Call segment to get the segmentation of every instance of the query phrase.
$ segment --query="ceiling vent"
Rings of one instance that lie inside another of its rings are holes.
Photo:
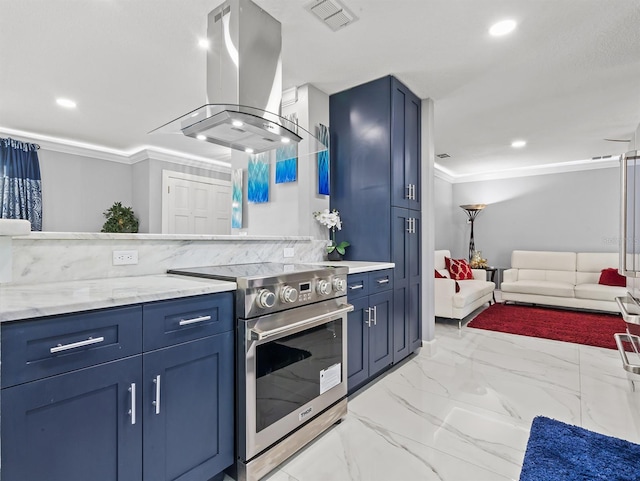
[[[336,31],[356,21],[357,17],[342,4],[336,0],[315,0],[305,6],[305,8],[313,14],[332,30]]]
[[[440,153],[442,154],[437,154],[436,156],[441,159],[451,158],[450,157],[450,155],[446,153]]]

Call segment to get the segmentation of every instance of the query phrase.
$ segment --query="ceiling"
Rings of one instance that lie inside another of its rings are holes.
[[[441,170],[455,179],[493,172],[570,162],[625,152],[629,144],[603,139],[629,139],[640,122],[640,10],[637,0],[591,0],[343,0],[359,20],[335,33],[304,9],[310,0],[254,0],[282,24],[284,89],[309,83],[330,94],[388,74],[395,75],[420,97],[433,99],[435,107],[435,152],[450,154],[450,159],[435,159]],[[3,0],[0,21],[0,130],[66,139],[128,152],[149,146],[224,160],[226,154],[213,145],[172,134],[148,134],[153,129],[205,103],[206,54],[197,44],[206,33],[206,14],[221,3],[217,0]],[[518,21],[518,28],[511,34],[497,39],[487,34],[490,24],[508,17]],[[75,99],[78,108],[68,111],[54,104],[57,96]],[[510,145],[515,138],[528,141],[524,148],[514,149]]]

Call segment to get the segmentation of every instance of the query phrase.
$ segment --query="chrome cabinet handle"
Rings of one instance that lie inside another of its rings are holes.
[[[379,284],[385,284],[389,283],[389,279],[387,278],[383,279],[379,279],[375,281]]]
[[[206,321],[211,320],[211,316],[209,315],[207,316],[203,316],[190,319],[184,319],[179,321],[179,325],[182,326],[197,323]]]
[[[77,342],[64,345],[59,344],[56,346],[49,349],[52,354],[55,353],[72,349],[100,343],[104,341],[104,337],[100,337],[94,338],[90,337],[86,340]]]
[[[407,233],[411,233],[409,234],[415,233],[415,218],[407,218],[407,222],[408,226],[407,229]]]
[[[359,284],[350,286],[349,287],[350,290],[362,289],[364,287],[363,284]]]
[[[377,306],[375,306],[371,309],[373,309],[373,324],[376,325],[377,325]]]
[[[152,403],[155,407],[155,414],[158,415],[160,414],[160,395],[161,391],[160,388],[161,376],[157,375],[153,381],[155,385],[155,399]]]
[[[406,198],[407,199],[411,199],[411,194],[412,190],[411,188],[411,184],[407,184],[406,189],[407,189]]]
[[[129,388],[128,391],[130,392],[131,406],[129,411],[128,412],[131,418],[131,424],[134,425],[136,424],[136,385],[135,383],[131,383]]]
[[[371,308],[368,308],[366,309],[367,313],[367,319],[365,322],[369,328],[370,326],[371,328],[371,321],[372,323],[371,314]]]

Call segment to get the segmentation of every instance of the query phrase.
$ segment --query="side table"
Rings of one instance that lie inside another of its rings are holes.
[[[489,278],[488,280],[495,283],[495,279],[496,273],[498,270],[498,268],[491,266],[481,268],[484,269],[489,275],[490,273]],[[496,303],[495,294],[495,290],[494,288],[493,295],[493,300],[494,304]]]

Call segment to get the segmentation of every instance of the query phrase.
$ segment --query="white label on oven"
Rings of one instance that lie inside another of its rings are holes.
[[[337,385],[341,383],[341,363],[338,363],[331,366],[326,369],[320,371],[320,395]]]

